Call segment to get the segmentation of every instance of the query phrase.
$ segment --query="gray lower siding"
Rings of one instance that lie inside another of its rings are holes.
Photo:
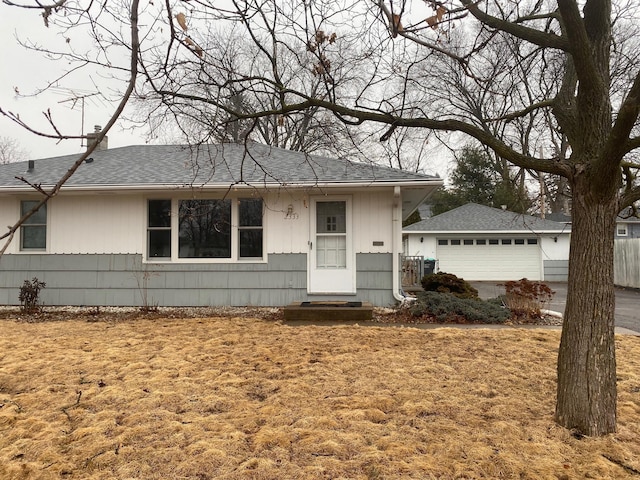
[[[544,268],[544,280],[551,282],[566,282],[568,279],[568,260],[544,260],[543,264]]]
[[[5,255],[0,258],[0,304],[17,306],[19,289],[23,282],[36,277],[47,284],[41,295],[41,300],[46,305],[125,306],[201,306],[282,306],[293,302],[334,299],[353,301],[366,301],[378,306],[393,305],[391,254],[357,254],[357,294],[327,297],[307,295],[307,258],[305,254],[270,254],[267,263],[198,264],[143,264],[140,255]]]

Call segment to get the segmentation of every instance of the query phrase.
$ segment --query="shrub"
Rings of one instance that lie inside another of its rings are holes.
[[[504,283],[505,289],[504,303],[512,312],[515,316],[528,319],[539,318],[541,314],[542,307],[552,299],[555,293],[549,286],[542,282],[532,281],[525,278],[517,281],[509,281]]]
[[[462,323],[479,323],[498,324],[503,323],[510,319],[511,313],[508,309],[493,302],[488,302],[475,298],[461,298],[448,293],[441,293],[430,291],[421,292],[416,295],[416,300],[411,307],[411,314],[416,317],[427,316],[433,317],[437,322]]]
[[[25,313],[34,313],[40,311],[39,298],[39,293],[46,286],[45,282],[41,282],[35,277],[30,281],[26,279],[20,288],[19,299],[21,303],[21,310]]]
[[[433,291],[441,293],[449,293],[460,298],[478,298],[478,291],[462,278],[460,278],[453,274],[442,272],[425,275],[421,280],[422,287],[426,291]]]

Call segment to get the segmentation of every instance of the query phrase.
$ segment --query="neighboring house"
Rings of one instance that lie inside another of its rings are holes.
[[[0,261],[0,304],[17,304],[21,283],[36,277],[47,284],[40,296],[46,305],[135,305],[184,306],[235,305],[280,306],[299,301],[326,300],[364,301],[386,306],[401,298],[399,258],[401,253],[402,223],[443,181],[439,178],[371,165],[315,156],[254,144],[217,146],[133,146],[96,151],[48,204],[24,224]],[[0,225],[11,225],[38,200],[41,194],[18,177],[46,189],[56,182],[76,159],[77,155],[0,165]]]
[[[631,207],[620,213],[617,218],[615,237],[615,239],[629,239],[640,238],[640,218],[632,215]]]
[[[629,207],[618,215],[616,225],[616,230],[614,234],[614,239],[627,239],[640,238],[640,218],[633,216],[633,213]],[[570,225],[572,220],[570,215],[567,215],[563,213],[551,213],[546,215],[547,219],[556,221]]]
[[[567,280],[570,236],[570,227],[564,224],[472,203],[468,204],[403,228],[403,249],[405,255],[437,259],[437,270],[455,274],[467,280],[482,281],[500,281],[527,278],[531,280],[562,281]]]

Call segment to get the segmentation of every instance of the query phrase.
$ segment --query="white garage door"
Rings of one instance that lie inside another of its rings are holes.
[[[437,249],[438,269],[443,272],[452,273],[467,280],[516,280],[524,278],[531,280],[543,280],[540,246],[537,238],[494,237],[490,238],[460,238],[450,237],[437,239]]]

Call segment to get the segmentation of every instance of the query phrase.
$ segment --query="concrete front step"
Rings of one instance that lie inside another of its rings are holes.
[[[309,321],[364,321],[371,320],[373,315],[373,305],[367,302],[324,301],[319,301],[315,302],[294,302],[284,308],[284,320]]]

